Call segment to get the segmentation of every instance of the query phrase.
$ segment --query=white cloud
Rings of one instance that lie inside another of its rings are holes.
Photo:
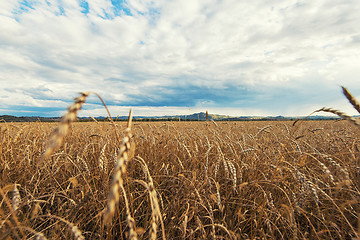
[[[21,10],[20,3],[6,1],[0,2],[0,80],[3,87],[0,92],[4,105],[11,105],[15,95],[9,89],[17,89],[18,93],[27,96],[16,104],[46,106],[48,98],[55,96],[69,100],[79,91],[96,91],[109,102],[128,105],[142,103],[157,106],[162,104],[178,106],[177,101],[188,106],[203,102],[214,106],[224,98],[231,102],[231,107],[244,108],[242,101],[250,104],[255,113],[273,111],[274,114],[292,112],[290,104],[299,105],[288,96],[282,105],[283,110],[261,108],[261,101],[273,101],[287,92],[299,90],[299,96],[292,96],[299,101],[304,101],[304,112],[308,103],[322,98],[313,96],[333,92],[342,83],[355,90],[359,89],[357,82],[360,76],[358,65],[360,53],[360,31],[358,27],[360,4],[356,0],[342,1],[302,1],[284,0],[273,2],[254,1],[248,2],[232,0],[220,1],[204,1],[198,0],[189,2],[180,0],[162,1],[130,0],[123,4],[133,15],[115,14],[115,8],[109,0],[88,1],[89,12],[84,15],[78,1],[65,0],[60,2],[52,1],[50,5],[43,1],[33,1],[33,9]],[[30,86],[36,88],[45,87],[51,90],[51,95],[43,95],[45,101],[40,103],[25,90]],[[244,88],[250,93],[244,97],[243,92],[236,94],[237,88]],[[342,99],[341,93],[333,98]],[[164,107],[163,111],[172,111]],[[197,94],[202,97],[195,99]],[[323,99],[330,99],[324,95]]]

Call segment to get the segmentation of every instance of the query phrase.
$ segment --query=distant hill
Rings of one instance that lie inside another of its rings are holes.
[[[19,117],[8,115],[0,115],[0,121],[11,122],[34,122],[38,121],[47,122],[53,122],[58,121],[61,119],[58,117],[39,117],[35,116],[27,117]]]

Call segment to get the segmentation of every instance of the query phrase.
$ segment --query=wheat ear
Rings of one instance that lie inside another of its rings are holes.
[[[304,119],[301,120],[304,120],[309,117],[313,114],[317,112],[321,112],[321,111],[325,112],[329,112],[334,114],[337,115],[343,119],[347,120],[353,123],[354,125],[359,126],[360,126],[360,122],[356,119],[350,116],[345,113],[335,109],[323,107],[323,108],[320,109],[315,111],[309,115]],[[346,88],[342,86],[343,93],[348,100],[356,110],[360,113],[360,105],[359,103],[351,94]],[[300,120],[296,120],[293,124],[294,125]]]
[[[1,187],[0,188],[0,195],[2,196],[3,200],[6,204],[8,207],[12,217],[15,223],[16,227],[20,227],[20,224],[15,212],[13,209],[12,205],[7,197],[3,191]],[[10,220],[8,224],[10,225],[13,232],[16,237],[20,239],[21,238],[12,226]],[[25,236],[23,231],[22,228],[19,228],[19,230],[22,236]],[[16,188],[16,187],[17,186],[13,187]]]
[[[107,172],[107,169],[108,161],[106,157],[105,152],[107,144],[108,143],[105,143],[100,153],[100,155],[98,160],[98,164],[101,171],[106,172]]]
[[[151,204],[152,214],[151,224],[150,235],[150,239],[154,240],[157,239],[157,222],[159,222],[160,221],[162,229],[162,236],[163,240],[166,240],[164,223],[163,222],[162,215],[160,209],[159,202],[157,197],[157,193],[154,186],[153,180],[151,176],[147,165],[144,159],[143,159],[139,156],[138,155],[136,160],[137,160],[141,162],[143,167],[143,169],[148,178],[149,182],[147,185],[148,190]]]
[[[348,90],[346,90],[348,89],[342,86],[343,93],[355,109],[360,113],[360,105],[358,101],[357,101],[355,97],[354,98]]]
[[[51,215],[49,215],[50,218],[54,218],[59,220],[65,223],[69,228],[69,229],[73,235],[75,240],[85,240],[84,235],[83,237],[82,233],[78,227],[72,223],[68,221],[67,220],[57,216]]]
[[[21,201],[21,197],[18,188],[17,190],[17,185],[15,182],[14,187],[12,199],[12,207],[14,211],[15,213],[19,207]]]
[[[61,122],[59,126],[55,129],[50,138],[47,144],[46,150],[45,151],[42,156],[42,160],[47,158],[51,156],[52,155],[54,151],[60,147],[62,143],[64,138],[67,134],[69,132],[70,124],[75,121],[77,117],[77,113],[85,102],[86,98],[90,93],[88,92],[86,93],[81,93],[81,95],[76,98],[75,97],[75,102],[67,109],[67,113],[61,118]]]
[[[107,207],[104,214],[104,223],[109,224],[115,212],[115,204],[119,201],[120,197],[119,190],[124,188],[124,182],[123,177],[126,173],[126,165],[129,160],[128,157],[129,157],[130,149],[131,129],[132,111],[130,110],[127,127],[125,131],[125,136],[121,142],[119,151],[114,171],[110,188],[110,192],[109,194]],[[125,204],[128,205],[126,197],[125,199]],[[123,196],[126,196],[125,191]]]
[[[346,114],[345,113],[335,109],[323,107],[324,108],[322,108],[318,110],[314,111],[315,112],[313,113],[322,111],[325,112],[329,112],[335,114],[344,119],[349,121],[358,126],[360,126],[360,123],[354,118]]]
[[[119,135],[116,128],[110,113],[103,99],[95,92],[89,92],[83,93],[82,91],[81,95],[74,99],[74,103],[69,107],[68,106],[67,112],[61,119],[60,125],[57,127],[51,135],[48,141],[46,149],[41,158],[41,161],[51,156],[61,145],[65,136],[68,134],[70,127],[71,123],[77,119],[77,111],[81,110],[82,106],[85,102],[86,98],[91,94],[96,95],[100,100],[104,106],[109,116],[110,121],[113,123],[116,136],[118,142],[120,142]]]

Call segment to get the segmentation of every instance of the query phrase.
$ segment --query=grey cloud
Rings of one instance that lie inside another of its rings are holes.
[[[19,90],[25,95],[27,95],[33,98],[34,99],[54,100],[60,100],[59,96],[55,96],[55,93],[51,90],[49,88],[42,86],[37,87],[39,88],[29,88],[17,89]]]

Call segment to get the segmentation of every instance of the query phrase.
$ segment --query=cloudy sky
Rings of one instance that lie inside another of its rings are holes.
[[[360,97],[360,0],[279,0],[271,1],[255,0],[249,1],[239,0],[60,0],[0,0],[0,113],[21,116],[61,116],[80,91],[93,91],[102,96],[108,105],[113,116],[126,114],[131,106],[135,115],[161,115],[188,114],[203,111],[234,116],[249,115],[306,115],[323,106],[338,108],[351,114],[356,114],[341,93],[340,85],[345,85],[355,96]],[[80,116],[106,116],[106,112],[95,95],[89,97]]]

